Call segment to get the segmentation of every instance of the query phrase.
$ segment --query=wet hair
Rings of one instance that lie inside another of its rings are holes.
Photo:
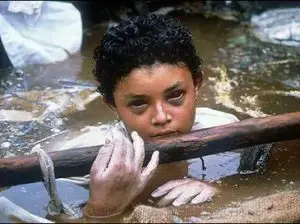
[[[100,83],[98,89],[107,102],[114,105],[113,93],[116,85],[121,79],[125,77],[134,69],[153,65],[157,63],[162,63],[177,64],[184,63],[191,72],[194,82],[201,75],[200,71],[200,67],[202,63],[202,59],[198,56],[189,31],[174,20],[165,16],[156,14],[148,14],[150,15],[134,16],[122,21],[116,26],[109,29],[103,36],[100,45],[95,48],[94,52],[95,68],[93,72],[96,80]]]

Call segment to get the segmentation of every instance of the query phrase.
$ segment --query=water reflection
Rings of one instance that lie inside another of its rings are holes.
[[[39,183],[35,183],[29,184],[16,186],[12,187],[7,190],[0,192],[0,196],[4,196],[14,203],[21,207],[26,209],[28,211],[33,214],[44,218],[47,216],[47,212],[46,207],[49,201],[49,197],[42,183],[38,182]],[[88,198],[88,190],[85,189],[74,184],[57,180],[57,188],[60,199],[65,203],[69,205],[82,201],[86,201]],[[0,216],[0,222],[10,222],[12,221]]]
[[[190,164],[188,168],[188,175],[197,179],[202,180],[212,181],[213,180],[215,181],[225,177],[233,175],[238,173],[238,168],[240,164],[240,160],[241,156],[240,153],[234,152],[224,152],[226,153],[221,153],[213,155],[206,156],[203,158],[206,169],[204,171],[202,168],[202,163],[200,159],[196,159],[188,162],[190,163]]]

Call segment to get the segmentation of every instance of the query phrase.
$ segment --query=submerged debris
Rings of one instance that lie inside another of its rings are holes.
[[[277,44],[282,44],[292,46],[300,46],[300,8],[286,8],[284,9],[276,9],[268,10],[259,15],[255,15],[251,17],[251,22],[254,27],[253,31],[255,36],[262,41],[269,42]]]
[[[96,90],[96,86],[89,82],[62,78],[50,79],[49,87],[47,80],[44,85],[31,85],[28,83],[43,80],[43,75],[48,77],[52,70],[60,66],[58,65],[51,65],[54,67],[43,67],[39,70],[38,66],[31,72],[37,77],[32,77],[31,74],[20,69],[14,70],[14,69],[1,73],[0,90],[0,142],[1,144],[0,157],[8,157],[16,155],[24,155],[28,153],[34,145],[33,144],[54,134],[61,133],[66,127],[67,116],[75,112],[85,110],[87,105],[101,95]],[[34,74],[40,72],[41,74]]]
[[[295,90],[293,91],[288,91],[272,90],[268,90],[261,92],[264,94],[281,95],[286,96],[290,96],[300,99],[300,91]]]
[[[9,148],[11,144],[10,142],[5,142],[1,143],[1,146],[0,147],[3,148]]]

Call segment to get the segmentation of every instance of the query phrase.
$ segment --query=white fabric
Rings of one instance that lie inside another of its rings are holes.
[[[9,59],[14,67],[23,67],[30,64],[46,64],[53,63],[67,59],[69,55],[79,51],[82,43],[82,24],[80,12],[70,3],[51,1],[4,1],[0,3],[0,36],[4,47]]]
[[[8,11],[16,13],[20,13],[19,12],[29,15],[36,14],[40,14],[41,10],[41,7],[43,3],[43,1],[9,1],[8,10]]]
[[[197,130],[221,125],[225,125],[231,123],[239,121],[239,119],[235,116],[231,114],[220,111],[205,107],[199,107],[196,109],[196,113],[194,125],[193,124],[192,130]]]

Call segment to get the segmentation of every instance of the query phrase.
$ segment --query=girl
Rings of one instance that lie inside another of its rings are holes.
[[[95,50],[94,58],[96,65],[94,72],[95,77],[99,83],[99,89],[104,101],[119,115],[120,121],[113,128],[93,164],[90,173],[90,198],[83,211],[84,215],[88,217],[100,218],[112,216],[122,213],[127,207],[144,189],[156,170],[159,160],[159,152],[154,152],[148,165],[144,169],[142,166],[144,158],[144,141],[164,137],[165,135],[186,133],[192,130],[226,124],[238,120],[235,116],[225,113],[206,108],[196,108],[198,91],[202,84],[203,76],[201,69],[202,60],[196,53],[189,31],[173,20],[160,15],[151,14],[142,16],[132,17],[123,21],[117,26],[109,29],[103,37],[100,45]],[[211,199],[218,190],[204,182],[189,178],[171,180],[158,188],[150,195],[155,198],[161,198],[157,205],[164,206],[170,204],[177,206],[188,203],[197,204]]]

